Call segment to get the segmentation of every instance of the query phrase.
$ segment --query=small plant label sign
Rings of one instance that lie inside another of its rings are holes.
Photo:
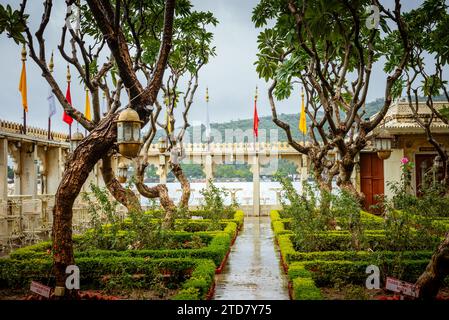
[[[418,297],[419,291],[419,287],[411,283],[410,283],[393,278],[387,276],[386,281],[386,289],[394,292],[401,293],[401,294],[413,297]]]
[[[35,281],[32,281],[30,287],[30,291],[42,296],[48,298],[50,297],[51,289],[50,287],[46,286]]]

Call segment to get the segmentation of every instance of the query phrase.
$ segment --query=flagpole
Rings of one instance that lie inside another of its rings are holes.
[[[50,140],[51,138],[51,117],[48,117],[48,134],[47,139]]]
[[[69,65],[67,65],[67,75],[66,75],[68,87],[68,93],[69,91],[71,81],[71,77]],[[70,141],[72,137],[71,126],[71,122],[69,125],[69,141]],[[71,102],[72,101],[68,102],[71,103]],[[71,101],[71,96],[70,99]],[[67,96],[67,94],[65,95]],[[67,97],[65,98],[67,99]]]
[[[256,149],[256,144],[258,141],[258,119],[257,120],[257,135],[256,132],[253,132],[255,137],[254,142],[254,151],[258,151]],[[258,92],[258,88],[256,85],[255,102],[255,111],[257,110],[257,106]],[[256,121],[256,119],[252,120],[255,121]],[[258,115],[257,114],[257,119],[258,117]]]
[[[48,122],[48,140],[51,140],[51,118],[52,114],[51,113],[49,109],[49,111]],[[53,74],[54,68],[53,52],[52,51],[51,58],[49,64],[49,68],[50,74]],[[50,107],[51,101],[49,101],[49,108],[50,110],[51,109]],[[51,91],[51,88],[50,89]]]
[[[26,134],[27,130],[26,119],[26,111],[24,108],[23,113],[23,134],[27,135]]]
[[[22,53],[22,68],[23,68],[22,72],[25,72],[26,75],[26,65],[25,67],[26,56],[27,54],[25,45],[24,43],[22,50],[21,55]],[[27,135],[26,134],[27,130],[26,120],[27,106],[24,105],[23,108],[23,134]],[[26,94],[26,79],[25,81],[25,96]],[[26,103],[27,105],[27,102]]]
[[[209,110],[209,99],[208,86],[206,89],[206,121],[207,119],[206,127],[207,125],[206,129],[207,147],[208,151],[210,151],[210,127]]]
[[[303,139],[303,146],[305,146],[306,138],[307,127],[306,122],[306,117],[304,103],[304,92],[302,87],[301,92],[301,108],[299,124],[299,129],[302,133]]]

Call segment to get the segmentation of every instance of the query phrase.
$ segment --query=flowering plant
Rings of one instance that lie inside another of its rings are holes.
[[[411,183],[412,173],[414,167],[414,163],[410,161],[407,157],[403,157],[401,160],[401,165],[402,177],[404,192],[409,187]]]

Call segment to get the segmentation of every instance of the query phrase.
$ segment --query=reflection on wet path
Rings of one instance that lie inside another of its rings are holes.
[[[227,263],[223,271],[216,279],[216,285],[215,300],[241,300],[239,299],[258,300],[268,299],[271,300],[289,300],[286,275],[282,272],[279,259],[279,255],[274,243],[274,236],[271,229],[269,217],[246,217],[243,230],[240,233],[232,249]]]

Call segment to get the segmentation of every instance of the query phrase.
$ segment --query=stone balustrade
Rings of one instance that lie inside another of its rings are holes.
[[[7,132],[5,133],[22,134],[23,132],[23,124],[8,121],[0,120],[0,131]],[[48,130],[31,126],[27,126],[27,130],[26,135],[29,136],[42,139],[47,139],[48,135]],[[51,134],[52,139],[61,142],[65,142],[69,140],[68,134],[61,133],[52,131]]]

